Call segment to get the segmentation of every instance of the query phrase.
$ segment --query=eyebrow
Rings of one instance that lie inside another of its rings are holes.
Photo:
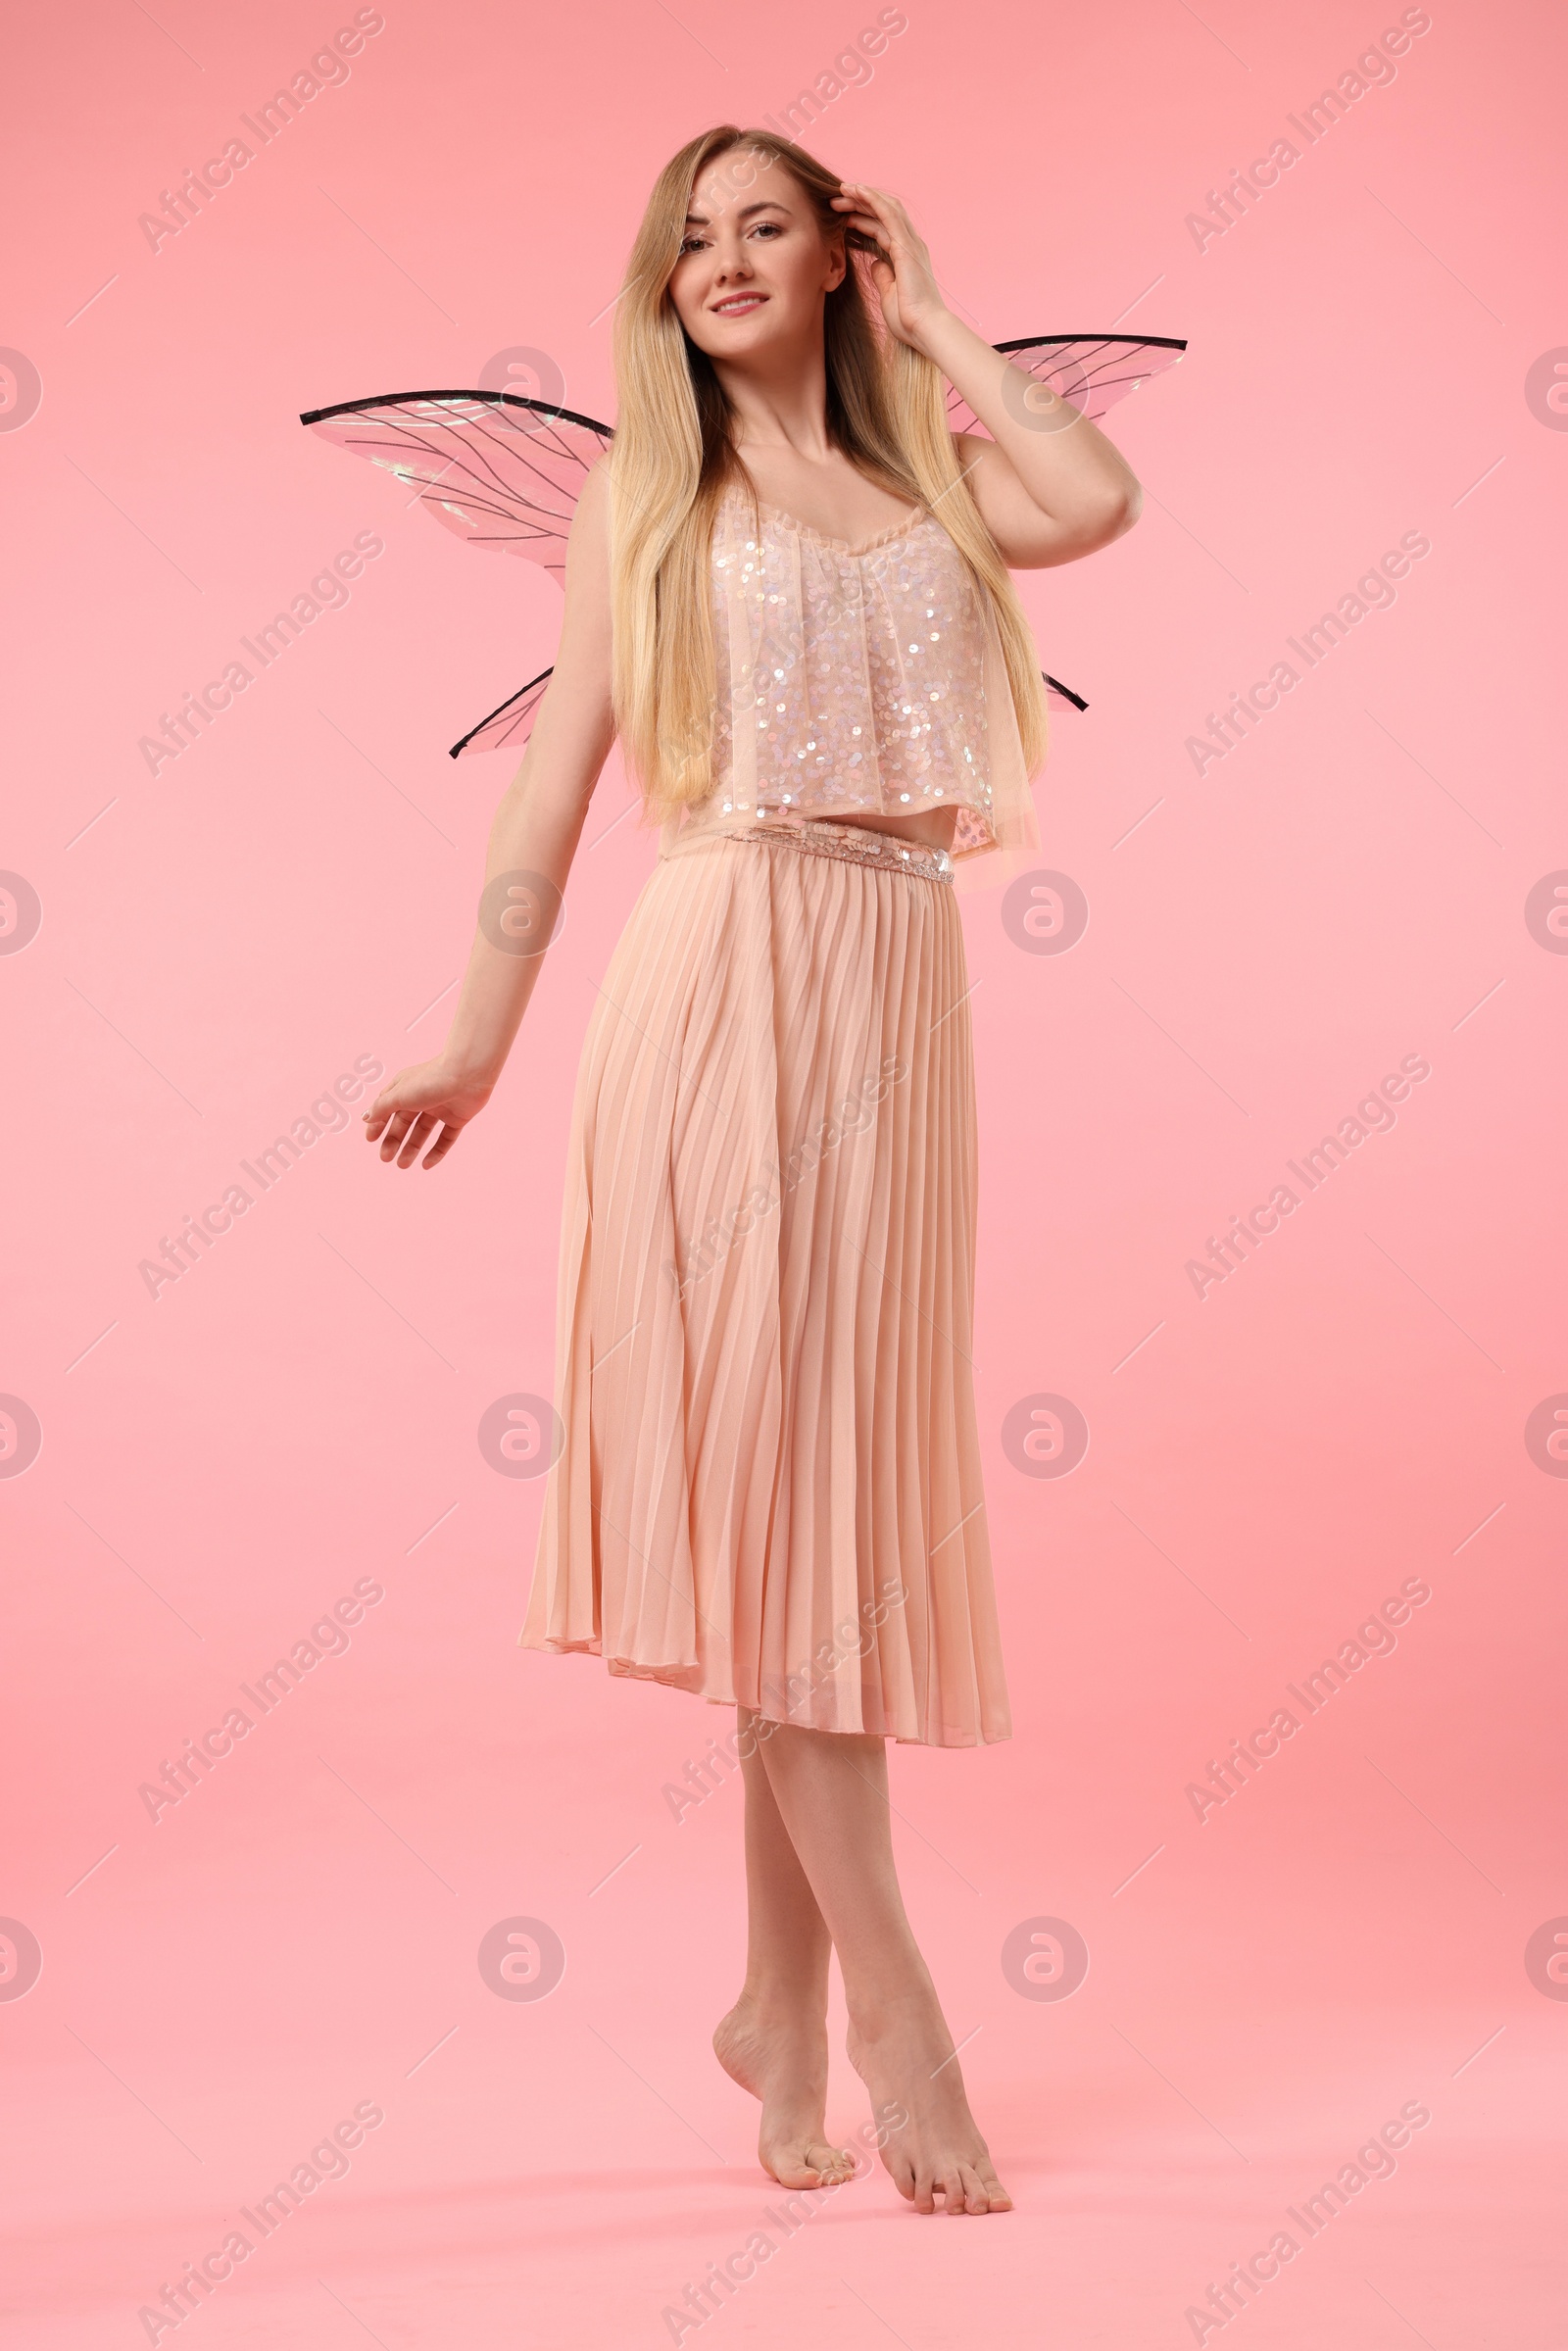
[[[756,213],[769,209],[787,212],[788,208],[776,200],[760,200],[742,209],[738,217],[743,221]],[[689,212],[686,217],[686,225],[710,225],[706,216]]]

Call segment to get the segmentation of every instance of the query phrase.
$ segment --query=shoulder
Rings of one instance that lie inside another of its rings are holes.
[[[578,492],[567,535],[567,578],[608,572],[611,526],[611,498],[608,452],[590,465]]]
[[[573,531],[580,521],[585,522],[589,530],[608,526],[610,511],[610,452],[605,452],[589,466],[578,495],[573,520]]]

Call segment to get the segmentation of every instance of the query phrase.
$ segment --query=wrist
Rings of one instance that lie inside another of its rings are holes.
[[[439,1057],[437,1065],[451,1092],[488,1092],[493,1090],[505,1066],[506,1050],[485,1052],[475,1044],[456,1045],[450,1040]]]
[[[950,324],[956,323],[955,313],[941,305],[922,309],[917,319],[909,324],[910,341],[927,357],[937,361],[940,355],[932,346],[934,340],[940,343],[945,337]]]

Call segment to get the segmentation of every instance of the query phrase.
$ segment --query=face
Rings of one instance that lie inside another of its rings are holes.
[[[680,256],[669,282],[670,298],[691,340],[717,363],[738,362],[804,344],[820,334],[823,296],[841,282],[847,268],[842,236],[823,236],[812,208],[790,171],[772,157],[763,162],[743,146],[715,159],[694,188]]]

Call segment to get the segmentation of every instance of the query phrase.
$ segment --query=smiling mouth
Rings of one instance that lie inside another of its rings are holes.
[[[716,315],[741,315],[743,311],[759,307],[768,298],[763,295],[757,294],[729,298],[712,306]]]

